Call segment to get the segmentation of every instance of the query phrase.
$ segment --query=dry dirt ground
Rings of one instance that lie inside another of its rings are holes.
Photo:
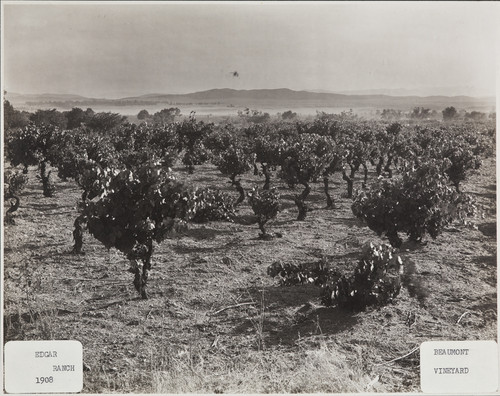
[[[270,228],[284,237],[269,241],[259,240],[257,224],[214,222],[201,225],[193,224],[184,236],[170,239],[156,247],[149,284],[150,300],[140,300],[133,287],[127,259],[116,250],[108,251],[88,234],[84,236],[85,255],[71,255],[72,228],[80,192],[75,182],[56,180],[57,194],[52,198],[44,198],[34,169],[30,169],[28,187],[23,191],[15,225],[6,225],[4,236],[4,340],[68,339],[81,341],[84,349],[84,393],[168,392],[231,393],[280,392],[419,392],[419,353],[414,349],[426,340],[496,340],[497,331],[496,256],[496,183],[494,159],[487,159],[480,171],[464,183],[463,190],[472,194],[477,202],[476,229],[452,225],[437,238],[422,246],[403,244],[400,255],[415,267],[411,288],[404,288],[393,304],[359,313],[320,306],[320,288],[311,285],[284,287],[266,274],[267,267],[277,260],[296,263],[312,262],[325,258],[342,271],[351,272],[366,242],[385,242],[353,217],[349,199],[341,196],[347,186],[336,174],[330,188],[337,201],[337,209],[327,210],[321,183],[313,184],[308,201],[312,210],[305,221],[295,222],[297,211],[292,197],[301,189],[292,190],[272,178],[282,195],[282,210]],[[237,195],[214,167],[200,166],[191,177],[179,166],[178,173],[201,186],[217,186]],[[244,187],[264,183],[260,176],[247,175],[241,180]],[[242,219],[250,218],[251,210],[246,201],[238,212]],[[355,187],[361,186],[358,174]]]

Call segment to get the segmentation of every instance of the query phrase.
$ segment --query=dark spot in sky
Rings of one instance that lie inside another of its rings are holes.
[[[239,77],[239,73],[236,71],[232,71],[234,72],[231,72],[233,77]]]

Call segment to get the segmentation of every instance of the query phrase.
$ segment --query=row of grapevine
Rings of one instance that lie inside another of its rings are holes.
[[[352,198],[355,175],[362,167],[364,175],[362,186],[366,187],[368,179],[368,164],[374,166],[378,176],[385,175],[391,178],[395,167],[417,165],[430,159],[448,159],[447,167],[444,171],[457,190],[470,171],[479,167],[481,155],[491,155],[494,137],[448,126],[437,129],[404,126],[396,123],[388,124],[338,118],[321,118],[313,122],[279,123],[259,124],[237,130],[230,126],[217,126],[192,119],[174,124],[151,125],[143,124],[139,126],[128,124],[104,133],[84,127],[62,132],[53,126],[37,127],[33,125],[7,134],[7,155],[13,165],[39,165],[45,196],[53,194],[46,168],[49,163],[57,166],[60,177],[77,177],[76,160],[92,160],[103,166],[119,163],[129,168],[151,158],[158,158],[166,166],[171,166],[182,152],[182,161],[192,173],[195,166],[211,160],[240,192],[240,200],[244,200],[244,193],[240,187],[237,177],[259,164],[265,177],[264,189],[268,189],[271,182],[271,171],[281,167],[279,174],[289,185],[302,184],[306,190],[298,197],[299,218],[304,218],[303,201],[307,196],[308,183],[323,176],[328,207],[334,204],[328,189],[328,177],[336,171],[341,171],[347,184],[347,196]],[[67,152],[66,147],[75,148],[77,152]]]
[[[265,224],[277,215],[280,206],[278,190],[271,188],[274,173],[290,187],[302,185],[305,189],[295,197],[299,220],[305,220],[308,209],[306,200],[311,190],[311,184],[322,178],[328,207],[334,206],[327,181],[334,172],[340,171],[347,184],[347,197],[353,197],[353,214],[364,219],[369,227],[380,235],[385,234],[394,247],[402,244],[397,232],[406,232],[412,240],[420,241],[426,233],[435,238],[446,224],[470,214],[473,209],[469,197],[460,192],[459,186],[469,173],[481,165],[481,155],[491,155],[489,148],[495,135],[452,126],[436,128],[359,120],[350,114],[337,116],[324,114],[311,122],[266,123],[237,128],[230,124],[218,125],[197,122],[193,116],[183,122],[160,124],[123,124],[105,131],[83,126],[70,130],[61,130],[54,126],[29,126],[8,132],[6,142],[6,155],[13,166],[38,166],[45,196],[51,196],[54,192],[49,168],[56,169],[60,178],[73,178],[82,190],[79,215],[74,224],[75,252],[81,252],[83,227],[108,248],[113,247],[125,253],[130,260],[136,289],[144,297],[154,242],[159,243],[187,221],[232,220],[235,215],[234,208],[247,198],[257,217],[263,240],[273,237],[265,230]],[[197,166],[209,160],[237,189],[239,196],[233,203],[225,194],[209,189],[189,186],[179,180],[169,169],[180,160],[191,174]],[[252,169],[259,174],[258,163],[265,179],[262,191],[255,188],[247,194],[238,177]],[[361,167],[364,173],[361,191],[354,192],[355,176]],[[368,179],[370,165],[377,176],[370,185]]]

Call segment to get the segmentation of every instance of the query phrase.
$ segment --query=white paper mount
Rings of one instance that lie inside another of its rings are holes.
[[[83,350],[82,345],[79,341],[65,340],[55,340],[51,341],[11,341],[6,343],[4,351],[5,355],[4,365],[5,379],[5,390],[9,393],[65,393],[80,392],[83,387]]]

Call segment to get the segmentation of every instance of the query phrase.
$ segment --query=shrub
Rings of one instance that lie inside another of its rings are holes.
[[[172,123],[175,121],[175,117],[177,117],[181,115],[181,113],[180,109],[176,108],[170,108],[166,109],[166,108],[160,111],[153,114],[153,120],[155,123],[164,124]],[[139,115],[145,117],[141,119],[148,118],[149,114],[144,113],[145,110],[141,110],[143,111],[139,112],[138,117],[140,120]]]
[[[193,114],[189,119],[178,124],[176,124],[176,132],[178,140],[178,148],[179,152],[184,150],[185,152],[181,162],[186,165],[190,174],[194,173],[194,166],[202,164],[209,159],[209,153],[203,142],[213,131],[213,124],[206,124],[202,122],[197,122]]]
[[[7,199],[17,196],[23,190],[26,185],[28,181],[28,176],[18,171],[8,170],[4,172],[4,198]]]
[[[267,270],[267,274],[274,278],[279,276],[280,284],[285,286],[305,284],[313,284],[319,286],[325,285],[326,284],[333,279],[337,279],[341,276],[337,271],[332,269],[324,259],[319,261],[310,263],[284,263],[280,261],[277,261],[270,265]]]
[[[289,110],[285,112],[281,115],[281,116],[283,120],[292,120],[296,118],[297,117],[297,113],[290,110]]]
[[[137,114],[137,119],[140,120],[144,120],[151,117],[148,111],[144,109]]]
[[[10,200],[10,207],[6,212],[5,216],[4,221],[9,224],[14,224],[13,213],[19,208],[20,202],[19,194],[24,188],[28,181],[28,177],[24,174],[20,172],[16,171],[14,172],[9,170],[4,172],[4,200]],[[12,199],[15,201],[11,201]]]
[[[280,196],[278,191],[274,188],[267,190],[259,191],[257,187],[254,187],[248,194],[250,204],[255,214],[257,215],[259,227],[262,232],[259,236],[262,239],[270,239],[274,236],[272,234],[268,234],[265,228],[265,224],[270,220],[276,217],[280,209]]]
[[[355,216],[364,220],[369,227],[379,235],[385,234],[392,246],[399,247],[403,241],[398,237],[398,232],[405,232],[412,241],[420,242],[427,232],[434,239],[440,234],[445,226],[458,219],[464,221],[466,217],[472,215],[475,209],[471,199],[468,195],[458,192],[449,185],[449,181],[442,170],[447,166],[445,161],[432,160],[422,164],[416,170],[412,169],[404,171],[401,177],[385,180],[377,180],[365,191],[360,192],[356,197],[352,205],[352,210]]]
[[[451,120],[457,117],[458,114],[456,109],[454,108],[456,107],[450,106],[452,107],[448,107],[442,111],[443,120]]]
[[[4,130],[5,132],[12,128],[23,128],[27,126],[29,122],[30,113],[23,111],[18,111],[12,106],[8,100],[4,100]]]
[[[229,195],[224,193],[217,189],[216,190],[209,188],[203,188],[205,189],[200,189],[195,192],[194,203],[194,214],[191,221],[198,223],[204,223],[210,221],[227,221],[232,222],[235,216],[234,209],[233,200]]]
[[[399,294],[403,280],[403,260],[395,254],[395,250],[389,245],[375,245],[371,243],[363,248],[362,255],[357,264],[352,275],[348,276],[342,274],[334,268],[325,260],[309,263],[284,263],[277,261],[268,267],[267,272],[271,277],[279,277],[281,285],[288,286],[292,285],[311,284],[322,287],[322,303],[327,306],[335,306],[360,311],[369,306],[378,306],[390,303]]]
[[[126,254],[131,264],[130,271],[135,275],[134,286],[143,298],[147,298],[146,286],[151,266],[151,259],[153,251],[153,242],[160,243],[173,231],[182,230],[185,226],[185,222],[192,214],[192,193],[169,172],[164,169],[159,163],[147,163],[133,170],[122,170],[104,169],[105,177],[97,182],[102,186],[103,192],[98,200],[84,202],[81,207],[81,213],[79,222],[87,224],[89,232],[107,248],[113,247]]]
[[[443,158],[447,158],[449,161],[449,165],[445,171],[450,180],[453,184],[458,192],[460,187],[460,182],[466,180],[468,173],[472,170],[476,170],[480,168],[482,163],[481,159],[479,155],[475,155],[471,149],[472,147],[462,144],[449,144],[449,146],[442,151]]]
[[[34,124],[30,124],[24,128],[16,130],[9,134],[6,144],[6,154],[13,166],[22,164],[26,170],[28,166],[39,165],[40,174],[39,178],[41,179],[43,188],[43,193],[45,197],[51,197],[54,192],[54,187],[50,179],[51,170],[47,171],[47,166],[54,161],[55,155],[58,150],[58,142],[61,137],[61,133],[56,126],[47,125],[43,125],[39,127]]]
[[[245,192],[241,184],[240,180],[235,178],[251,169],[251,156],[242,149],[231,145],[228,149],[220,153],[217,157],[213,159],[213,162],[222,173],[229,176],[231,185],[235,187],[239,194],[239,197],[233,205],[237,206],[245,200]]]
[[[335,154],[331,149],[333,145],[327,144],[328,138],[312,133],[299,135],[292,141],[284,151],[282,158],[280,177],[290,186],[295,185],[300,183],[305,187],[302,193],[295,197],[295,202],[299,211],[297,219],[300,221],[305,219],[307,214],[308,208],[305,201],[311,190],[310,183],[319,177],[332,162]]]
[[[401,287],[401,276],[403,272],[403,262],[401,258],[394,254],[394,249],[388,245],[382,245],[376,246],[371,243],[365,247],[362,256],[358,262],[353,274],[349,277],[343,276],[325,287],[322,300],[323,304],[328,305],[336,305],[343,308],[347,308],[355,310],[364,310],[366,307],[376,305],[376,306],[385,305],[393,301],[395,297],[399,294]]]

